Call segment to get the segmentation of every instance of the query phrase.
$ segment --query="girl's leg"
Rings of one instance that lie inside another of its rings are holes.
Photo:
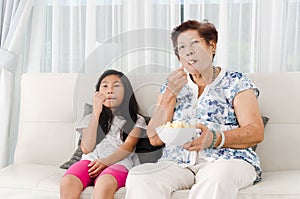
[[[60,188],[60,198],[63,199],[75,199],[79,198],[81,193],[83,189],[92,183],[92,181],[88,174],[88,167],[87,165],[91,162],[87,160],[82,160],[72,165],[66,172],[63,177],[61,181]]]
[[[172,191],[183,189],[189,189],[194,183],[194,175],[189,169],[180,167],[174,163],[170,162],[161,162],[157,163],[149,163],[140,165],[135,167],[130,170],[126,183],[126,199],[134,199],[138,198],[149,199],[157,198],[162,199],[170,199]]]
[[[114,197],[114,193],[119,189],[117,188],[123,187],[125,186],[125,182],[128,174],[128,171],[125,166],[121,165],[112,165],[102,171],[95,181],[94,196],[95,199],[113,199]]]
[[[106,175],[101,175],[95,183],[94,192],[94,198],[97,199],[112,199],[114,198],[114,194],[117,190],[118,189],[118,185],[117,181],[114,176],[113,176],[109,174],[104,174]]]
[[[231,199],[236,199],[239,189],[252,185],[257,175],[253,166],[245,161],[236,159],[227,160],[221,159],[210,163],[203,163],[208,165],[206,165],[197,172],[196,179],[196,184],[192,188],[189,195],[189,199],[207,198],[212,199],[218,199],[222,198]]]
[[[63,199],[76,199],[80,198],[80,195],[83,189],[83,187],[82,183],[78,177],[71,175],[68,175],[64,176],[61,182],[60,187],[60,198]]]

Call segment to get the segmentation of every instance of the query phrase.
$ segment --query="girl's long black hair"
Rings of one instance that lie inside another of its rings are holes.
[[[134,94],[133,89],[129,80],[122,72],[110,69],[111,70],[106,70],[100,77],[96,85],[96,91],[99,91],[100,85],[103,79],[108,76],[111,75],[116,75],[120,78],[123,85],[125,89],[123,102],[119,106],[114,113],[108,108],[103,105],[103,107],[102,111],[100,115],[99,122],[101,129],[97,129],[99,130],[106,134],[109,132],[111,125],[112,120],[114,116],[121,116],[127,121],[122,130],[121,135],[122,140],[125,141],[125,140],[132,129],[137,120],[137,115],[139,111],[139,107]]]

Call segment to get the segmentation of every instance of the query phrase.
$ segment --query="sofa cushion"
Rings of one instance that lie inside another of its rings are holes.
[[[67,169],[75,163],[79,161],[81,158],[83,153],[81,148],[80,145],[80,140],[76,150],[75,151],[71,157],[70,160],[69,160],[65,162],[61,165],[60,164],[60,168],[65,169]]]
[[[18,199],[22,198],[23,199],[48,198],[50,199],[59,198],[59,190],[60,182],[65,170],[59,168],[55,166],[50,166],[35,164],[25,164],[13,164],[4,169],[0,171],[0,198]],[[93,185],[85,189],[82,193],[79,199],[88,199],[92,198],[93,190]],[[121,199],[125,192],[124,188],[117,191],[114,199]]]
[[[284,199],[296,199],[300,198],[300,170],[290,170],[288,171],[284,171],[264,172],[262,175],[262,180],[258,183],[253,186],[248,187],[241,190],[239,192],[237,199],[257,198],[261,198]]]
[[[18,199],[20,198],[24,199],[41,198],[59,198],[59,189],[60,181],[65,171],[55,166],[50,166],[34,164],[25,164],[13,164],[0,171],[0,198]],[[292,170],[288,171],[266,172],[262,174],[262,181],[252,186],[239,190],[237,199],[260,198],[285,199],[296,199],[300,198],[300,191],[298,187],[300,187],[300,170]],[[172,193],[171,199],[187,199],[188,197],[189,190],[179,190]],[[93,186],[89,186],[81,194],[80,199],[88,199],[92,197],[93,191]],[[123,187],[116,192],[114,199],[119,199],[124,198],[125,188]]]

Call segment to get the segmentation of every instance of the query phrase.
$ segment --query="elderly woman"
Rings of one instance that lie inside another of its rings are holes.
[[[192,141],[187,143],[182,146],[166,145],[159,163],[139,165],[131,170],[126,183],[127,191],[126,198],[131,199],[150,199],[157,198],[161,199],[170,198],[172,191],[183,189],[190,189],[189,198],[230,199],[235,199],[239,190],[261,180],[261,171],[259,159],[251,147],[261,142],[264,137],[264,128],[257,102],[258,90],[243,73],[229,71],[221,67],[211,65],[216,51],[218,34],[213,24],[206,22],[200,22],[192,20],[183,23],[174,29],[172,33],[172,39],[176,54],[182,65],[181,67],[170,74],[166,82],[162,87],[158,99],[158,105],[148,126],[147,133],[153,145],[164,145],[155,129],[167,122],[180,121],[196,124],[196,128],[200,129],[197,137]]]

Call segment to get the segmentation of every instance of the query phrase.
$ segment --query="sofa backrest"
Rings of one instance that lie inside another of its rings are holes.
[[[52,74],[48,73],[32,74],[29,73],[22,76],[21,85],[21,98],[20,109],[19,126],[17,146],[16,145],[14,160],[15,163],[29,163],[42,164],[59,165],[68,159],[74,151],[75,147],[75,139],[73,109],[73,93],[77,76],[77,74]]]
[[[42,164],[59,165],[71,157],[77,145],[78,135],[75,131],[75,127],[82,118],[84,103],[92,103],[92,97],[99,74],[51,74],[43,73],[41,74],[24,74],[22,78],[21,89],[21,99],[20,120],[18,140],[15,155],[15,162],[22,162]],[[300,72],[287,73],[264,73],[248,74],[259,88],[262,94],[258,97],[261,114],[270,118],[265,130],[265,140],[257,146],[257,151],[260,157],[263,170],[268,171],[292,169],[300,169],[300,161],[297,148],[300,138],[300,95],[297,90],[300,83]],[[158,91],[161,85],[165,80],[167,74],[151,73],[153,74],[134,74],[127,74],[132,82],[143,115],[150,115],[155,105]]]
[[[293,169],[300,169],[300,164],[299,151],[298,147],[300,142],[300,95],[299,91],[300,79],[300,72],[280,72],[276,73],[265,73],[247,74],[255,83],[259,88],[261,92],[258,100],[261,114],[270,118],[270,119],[265,129],[265,137],[263,142],[258,145],[257,152],[261,160],[261,166],[264,171],[271,171]]]

